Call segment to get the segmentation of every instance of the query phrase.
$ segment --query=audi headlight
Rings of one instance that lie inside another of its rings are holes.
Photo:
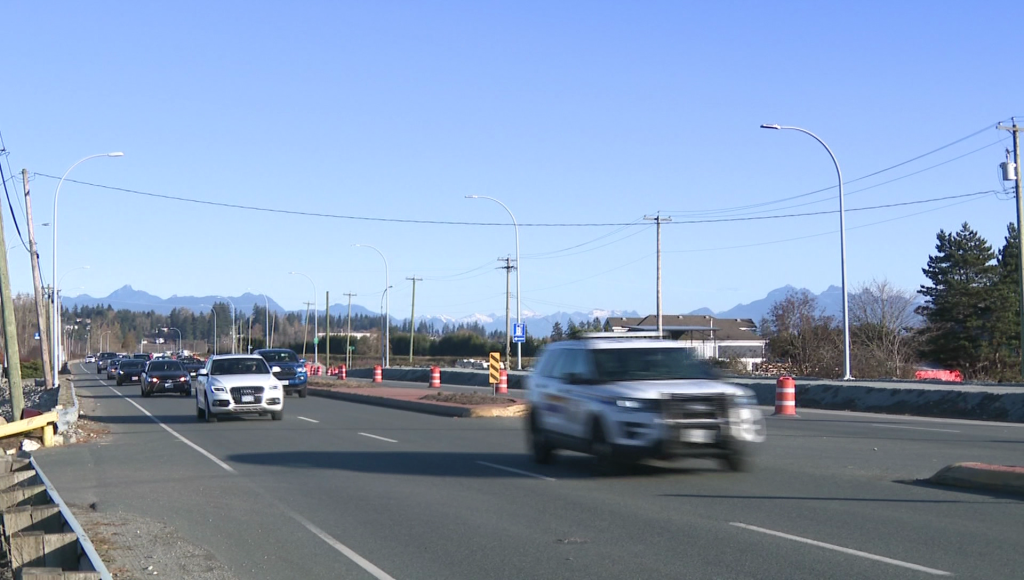
[[[656,411],[658,407],[658,400],[644,399],[617,399],[616,402],[617,407],[630,410],[648,412]]]
[[[213,392],[225,393],[227,392],[225,388],[219,386],[215,386],[211,388]]]

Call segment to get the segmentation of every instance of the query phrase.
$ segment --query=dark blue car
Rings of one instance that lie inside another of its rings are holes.
[[[300,359],[296,353],[289,349],[259,349],[253,353],[260,356],[272,367],[280,367],[280,371],[273,374],[282,384],[286,394],[297,393],[301,399],[307,397],[307,384],[308,378],[304,359]]]

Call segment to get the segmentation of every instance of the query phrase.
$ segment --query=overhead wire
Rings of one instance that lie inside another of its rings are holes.
[[[806,197],[837,188],[837,184],[827,187],[797,195],[754,204],[706,210],[666,210],[672,213],[691,213],[697,215],[721,213],[741,210],[753,209]],[[995,124],[990,124],[968,135],[925,153],[916,156],[912,158],[860,177],[844,181],[844,185],[855,183],[900,167],[936,153],[958,144],[992,129]]]
[[[1004,143],[1010,139],[1009,137],[1004,137],[992,143],[950,159],[908,174],[875,184],[844,193],[847,196],[851,195],[893,183],[925,172],[934,169],[997,145]],[[834,201],[834,198],[827,198],[783,207],[744,213],[738,213],[730,214],[730,217],[738,217],[748,215],[756,215],[771,211],[779,211]],[[682,213],[670,210],[661,210],[667,213]]]
[[[27,252],[31,253],[28,245],[25,241],[24,237],[21,232],[17,216],[13,208],[7,185],[7,178],[3,177],[3,168],[0,164],[0,178],[2,178],[4,190],[11,216],[17,233],[22,245]],[[5,159],[11,178],[14,177],[13,171],[10,167],[9,158],[9,152],[6,148],[1,131],[0,132],[0,153]],[[19,205],[22,209],[22,213],[24,213],[24,208],[21,204],[19,198]]]

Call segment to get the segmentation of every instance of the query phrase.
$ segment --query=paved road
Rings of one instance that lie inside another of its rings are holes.
[[[972,461],[1019,464],[1024,443],[1023,426],[949,420],[928,420],[822,411],[803,411],[801,419],[769,419],[769,434],[754,474],[725,473],[712,461],[691,460],[672,466],[642,466],[620,477],[597,476],[588,457],[565,453],[550,467],[533,466],[525,452],[521,419],[452,419],[316,398],[286,400],[286,420],[239,419],[210,424],[196,422],[193,400],[171,396],[140,399],[137,386],[111,387],[91,374],[76,381],[84,406],[99,405],[92,418],[112,430],[104,442],[40,451],[37,457],[68,501],[160,519],[211,550],[241,578],[521,579],[526,578],[920,578],[947,573],[969,578],[1016,578],[1024,564],[1021,535],[1024,500],[910,484],[951,462]]]

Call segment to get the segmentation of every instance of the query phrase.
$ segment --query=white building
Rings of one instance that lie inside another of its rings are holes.
[[[703,315],[662,315],[662,330],[672,338],[693,349],[699,358],[734,359],[743,362],[749,372],[764,361],[766,340],[757,334],[756,324],[751,319],[726,319]],[[657,331],[657,318],[655,314],[642,318],[608,317],[613,332],[648,331]]]

